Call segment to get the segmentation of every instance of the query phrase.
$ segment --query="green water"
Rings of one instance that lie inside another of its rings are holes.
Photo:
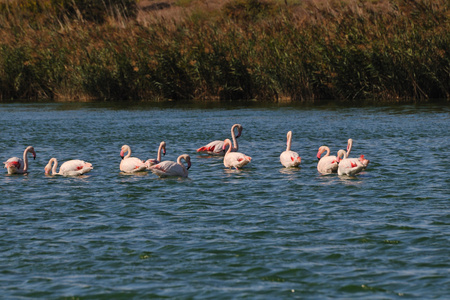
[[[31,162],[29,175],[7,175],[5,168],[0,179],[0,236],[0,289],[2,297],[10,299],[138,299],[159,298],[194,299],[336,299],[446,299],[450,293],[450,201],[449,149],[450,143],[450,107],[446,106],[314,107],[129,107],[87,104],[2,104],[0,108],[0,128],[1,162],[13,156],[21,156],[26,146],[33,145],[38,157]],[[188,179],[161,179],[150,173],[132,176],[119,173],[120,149],[123,144],[130,144],[134,156],[144,159],[155,158],[159,142],[167,142],[167,153],[162,160],[176,160],[179,154],[188,153],[192,160]],[[354,140],[352,156],[363,154],[371,161],[367,170],[353,178],[318,175],[316,153],[320,145],[328,145],[334,154],[346,145],[348,137]],[[231,125],[238,122],[245,128],[239,140],[239,151],[253,157],[252,162],[240,171],[225,169],[221,158],[197,154],[194,150],[213,140],[229,138]],[[84,177],[72,178],[44,176],[44,167],[52,156],[61,162],[71,159],[83,159],[94,164],[94,170]],[[300,154],[302,162],[300,169],[283,169],[278,157],[286,145],[286,133],[293,130],[292,149]]]

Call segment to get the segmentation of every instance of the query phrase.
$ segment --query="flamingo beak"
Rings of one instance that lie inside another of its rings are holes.
[[[123,161],[124,157],[123,154],[122,156],[121,154],[120,156]]]

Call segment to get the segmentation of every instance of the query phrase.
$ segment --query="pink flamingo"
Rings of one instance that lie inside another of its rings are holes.
[[[150,166],[149,170],[160,177],[176,176],[185,178],[188,177],[188,170],[191,166],[191,162],[189,154],[184,154],[177,157],[177,162],[171,161],[164,161],[154,165]],[[182,163],[182,159],[187,163],[187,168]]]
[[[227,151],[226,151],[223,162],[224,162],[224,166],[231,169],[233,167],[237,170],[248,164],[251,160],[252,158],[242,153],[238,152],[230,152],[232,151],[231,146],[231,141],[230,139],[226,139],[223,143],[223,149],[225,150],[227,146],[229,146]]]
[[[8,174],[23,174],[27,173],[28,169],[28,160],[27,155],[29,152],[32,153],[34,159],[36,158],[36,154],[34,149],[32,146],[28,146],[24,151],[23,155],[23,159],[16,157],[9,158],[5,163],[4,161],[5,168],[7,168]]]
[[[210,154],[215,155],[225,155],[226,149],[223,148],[223,143],[225,142],[221,140],[218,140],[211,142],[204,146],[197,149],[197,152],[201,152]],[[234,152],[238,151],[238,147],[237,138],[240,137],[243,129],[242,125],[238,124],[234,124],[231,128],[231,133],[234,147],[230,151]],[[236,127],[238,131],[237,135],[235,135],[235,131]]]
[[[338,166],[337,156],[331,156],[329,155],[330,151],[329,147],[325,146],[321,146],[318,151],[317,153],[317,157],[319,160],[317,167],[318,171],[322,174],[324,175],[334,173],[332,172],[337,172]],[[325,156],[321,157],[322,153],[325,152],[326,150],[326,152]]]
[[[120,155],[122,158],[122,160],[120,164],[120,169],[122,172],[129,173],[133,173],[137,172],[146,171],[147,168],[145,162],[135,157],[130,157],[131,155],[131,150],[130,146],[126,145],[123,145],[121,149]],[[126,157],[124,154],[127,153]]]
[[[157,157],[156,159],[148,159],[145,163],[148,170],[150,166],[157,164],[161,162],[161,151],[164,156],[166,153],[166,143],[163,141],[162,141],[159,146],[158,150]]]
[[[298,153],[295,152],[290,150],[291,146],[292,136],[292,131],[287,132],[287,146],[285,151],[281,153],[280,158],[280,160],[281,164],[287,168],[291,167],[295,167],[299,166],[301,162],[301,158]]]
[[[359,161],[363,164],[364,168],[365,169],[368,165],[370,161],[369,160],[364,158],[364,155],[362,155],[359,157]],[[352,139],[348,139],[347,150],[347,157],[349,157],[352,147],[353,141]]]
[[[51,175],[74,176],[81,175],[90,172],[93,168],[91,163],[86,162],[82,160],[70,160],[63,163],[60,167],[59,172],[56,171],[58,164],[57,158],[51,158],[48,163],[45,167],[45,175],[49,175],[51,170]],[[51,167],[53,163],[53,168]]]
[[[338,169],[338,175],[346,175],[351,176],[356,174],[362,171],[364,167],[362,163],[358,159],[354,158],[347,158],[347,152],[342,149],[338,151],[337,155],[337,159],[339,164]]]

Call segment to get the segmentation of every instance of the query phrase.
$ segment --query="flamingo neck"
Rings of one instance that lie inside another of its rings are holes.
[[[182,166],[185,170],[189,169],[190,165],[190,160],[188,160],[187,155],[183,154],[184,155],[180,155],[177,159],[177,163]],[[183,159],[187,164],[187,169],[186,167],[182,162],[181,160]]]
[[[231,150],[231,146],[232,148],[231,141],[228,139],[224,141],[224,147],[225,149],[226,145],[230,145],[229,146],[227,150],[226,154],[229,154],[230,153],[232,149]]]
[[[24,165],[23,170],[24,174],[27,170],[28,168],[28,160],[27,155],[29,151],[30,153],[31,147],[27,147],[24,151],[23,155],[23,159]]]
[[[53,164],[52,171],[52,175],[54,175],[58,174],[57,170],[58,162],[56,158],[52,158],[51,161]]]
[[[128,153],[126,155],[125,157],[124,155],[124,159],[126,159],[130,157],[131,155],[131,148],[128,146],[126,146],[124,152]]]
[[[326,152],[326,155],[325,153],[324,157],[329,156],[330,152],[330,151],[329,147],[325,146],[324,147],[324,148]]]
[[[287,135],[287,144],[286,151],[290,151],[291,147],[292,137],[292,133],[290,130]]]
[[[337,156],[337,157],[339,161],[343,159],[347,159],[348,155],[347,157],[347,153],[346,151],[341,149],[341,150],[338,151]],[[343,157],[342,159],[340,158]]]
[[[352,139],[348,139],[347,150],[346,155],[347,153],[347,157],[348,157],[351,151],[352,147]]]
[[[237,139],[235,135],[235,132],[234,131],[237,126],[238,128],[238,125],[236,124],[232,126],[231,130],[232,142],[233,140],[234,149],[238,150],[238,144]],[[231,145],[230,143],[230,147],[231,149]]]
[[[163,148],[164,144],[163,142],[161,143],[160,144],[158,150],[157,157],[157,161],[160,162],[161,160],[161,152]]]

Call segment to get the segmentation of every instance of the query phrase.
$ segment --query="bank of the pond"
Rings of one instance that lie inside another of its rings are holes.
[[[224,101],[249,100],[275,102],[304,102],[319,103],[329,99],[355,104],[361,101],[398,103],[413,102],[429,102],[435,99],[450,99],[450,11],[448,1],[356,1],[297,1],[225,0],[208,3],[140,1],[136,9],[132,1],[119,1],[122,5],[114,6],[115,1],[111,1],[110,9],[90,10],[82,5],[85,1],[61,1],[64,5],[57,6],[54,1],[36,1],[19,0],[0,4],[0,101],[5,102],[21,99],[63,101],[171,101]]]

